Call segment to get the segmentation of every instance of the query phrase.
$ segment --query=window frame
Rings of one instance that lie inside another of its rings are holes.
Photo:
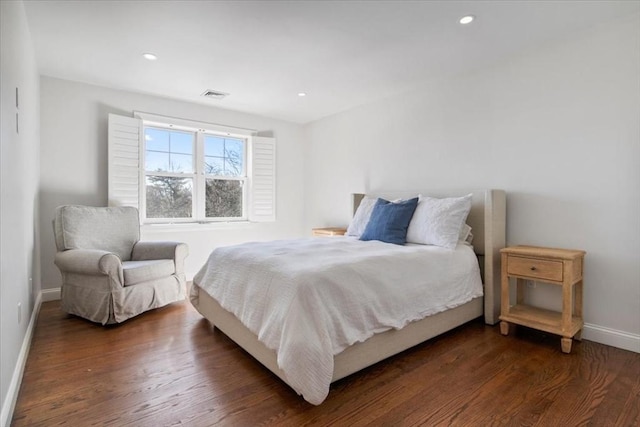
[[[140,132],[140,143],[139,191],[140,217],[142,224],[218,223],[239,222],[245,222],[249,220],[248,210],[249,198],[248,186],[249,180],[248,152],[251,144],[251,135],[246,132],[232,132],[219,126],[195,122],[189,123],[184,120],[179,120],[180,124],[173,120],[159,120],[140,117],[141,121]],[[146,128],[154,128],[172,130],[193,133],[193,173],[167,172],[146,171],[146,145],[145,132]],[[190,218],[147,218],[146,180],[148,176],[162,176],[192,179],[192,213]],[[243,142],[243,170],[241,176],[209,175],[205,173],[205,139],[208,135],[239,140]],[[206,179],[229,180],[240,181],[242,188],[242,217],[206,217]]]
[[[175,223],[171,222],[146,224],[141,221],[141,225],[148,229],[168,231],[187,230],[200,230],[204,227],[230,227],[235,228],[242,227],[246,224],[276,222],[277,217],[277,141],[272,131],[262,131],[209,123],[204,123],[196,127],[210,129],[221,132],[246,137],[248,141],[247,162],[248,202],[246,206],[248,219],[244,221],[222,222],[209,222],[202,224],[194,222]],[[109,207],[131,206],[141,211],[143,199],[140,193],[141,167],[141,150],[146,147],[141,140],[143,136],[143,120],[148,122],[182,124],[193,129],[193,123],[203,123],[184,119],[136,111],[133,111],[133,118],[109,112],[107,127],[107,164],[107,203]]]
[[[248,173],[248,154],[250,143],[250,137],[241,136],[228,133],[223,133],[202,129],[202,132],[198,134],[198,142],[196,143],[201,153],[202,162],[197,162],[197,167],[202,169],[198,175],[198,181],[200,194],[198,196],[198,200],[201,205],[199,208],[199,212],[204,220],[204,222],[223,222],[244,221],[248,221],[248,182],[249,178]],[[205,136],[211,135],[220,137],[239,140],[243,140],[242,162],[243,168],[241,176],[213,175],[207,174],[204,170],[205,161],[206,157],[205,152]],[[207,179],[235,181],[240,181],[242,189],[242,217],[206,217],[206,183]]]

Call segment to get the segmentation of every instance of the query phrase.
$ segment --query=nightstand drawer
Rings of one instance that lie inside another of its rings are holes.
[[[525,276],[529,278],[562,282],[563,280],[563,263],[559,261],[544,260],[533,258],[511,256],[508,258],[507,269],[508,274],[518,276]]]

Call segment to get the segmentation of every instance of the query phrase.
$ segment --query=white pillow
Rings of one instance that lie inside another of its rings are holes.
[[[440,199],[436,198],[421,196],[418,204],[408,228],[407,235],[407,243],[413,243],[435,245],[454,250],[460,237],[461,229],[465,223],[467,217],[471,207],[472,194],[461,197]]]
[[[378,198],[373,198],[366,196],[361,200],[356,212],[349,225],[345,235],[359,237],[364,231],[368,223],[374,206]]]

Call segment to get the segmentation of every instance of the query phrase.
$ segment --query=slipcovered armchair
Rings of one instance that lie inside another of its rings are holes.
[[[57,251],[54,262],[62,273],[61,303],[63,311],[103,324],[120,323],[145,311],[163,306],[184,299],[186,292],[184,268],[184,261],[189,252],[186,244],[175,242],[141,242],[138,209],[131,207],[95,207],[68,205],[57,207],[53,223]]]

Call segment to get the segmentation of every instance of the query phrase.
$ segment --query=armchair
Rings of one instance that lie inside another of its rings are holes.
[[[57,207],[53,223],[57,251],[54,262],[62,273],[61,303],[63,311],[103,324],[120,323],[145,311],[185,299],[185,285],[184,260],[188,254],[187,244],[175,242],[141,242],[138,210],[133,207],[95,207],[68,205]]]

